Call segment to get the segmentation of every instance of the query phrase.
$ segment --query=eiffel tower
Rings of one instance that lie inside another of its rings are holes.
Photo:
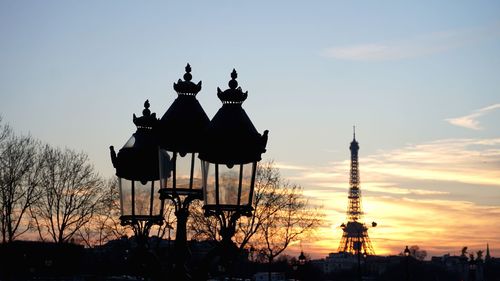
[[[365,253],[368,255],[374,255],[375,253],[368,235],[368,228],[364,223],[360,222],[363,213],[361,209],[361,196],[359,170],[358,157],[359,145],[355,137],[355,128],[354,126],[353,139],[350,145],[351,156],[350,185],[348,196],[347,224],[342,223],[343,235],[338,248],[338,252],[345,252],[355,254]],[[372,227],[376,226],[376,222],[372,222]]]

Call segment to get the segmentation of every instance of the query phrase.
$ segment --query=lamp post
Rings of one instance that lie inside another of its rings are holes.
[[[299,263],[301,266],[305,265],[306,261],[306,257],[303,252],[302,250],[301,253],[298,258]]]
[[[298,263],[300,262],[296,261],[293,261],[292,267],[293,273],[294,281],[298,281],[299,280],[298,271]]]
[[[471,281],[475,281],[476,279],[476,267],[477,269],[476,261],[473,254],[470,255],[469,266],[469,276],[470,276],[469,280]]]
[[[404,253],[405,259],[405,280],[409,281],[409,265],[410,251],[407,245],[406,247],[403,253]]]
[[[229,89],[222,91],[218,88],[218,96],[223,104],[211,121],[205,133],[206,145],[198,157],[202,160],[203,170],[203,178],[204,212],[205,216],[213,216],[217,218],[220,224],[220,234],[222,238],[222,245],[228,264],[232,259],[232,255],[235,254],[236,247],[231,239],[234,234],[237,221],[241,216],[252,216],[252,204],[257,162],[261,160],[261,154],[265,152],[268,130],[262,135],[258,132],[242,107],[242,103],[246,100],[248,92],[243,92],[237,81],[237,72],[233,69],[229,83]]]
[[[301,280],[303,279],[304,271],[304,266],[306,262],[306,257],[301,249],[301,252],[298,258],[298,270],[299,280]]]
[[[160,193],[162,199],[169,199],[173,203],[177,220],[176,235],[174,250],[175,257],[174,264],[174,272],[175,280],[191,280],[186,268],[186,263],[188,256],[186,223],[189,215],[189,205],[193,200],[202,199],[202,168],[201,161],[197,160],[203,140],[202,135],[210,120],[198,101],[195,97],[201,89],[201,81],[196,84],[192,82],[191,68],[188,63],[185,69],[184,80],[179,79],[173,86],[178,96],[168,109],[160,120],[158,128],[159,143],[161,150],[159,162],[161,166],[171,158],[171,178],[166,174],[170,173],[169,169],[161,168],[162,179]]]
[[[368,274],[367,259],[368,255],[365,249],[363,252],[362,258],[363,256],[363,271],[365,276],[366,276],[370,275]]]
[[[160,186],[160,178],[158,156],[158,144],[153,129],[157,124],[156,114],[151,114],[149,109],[150,105],[147,99],[144,105],[143,115],[140,117],[133,116],[133,121],[137,128],[137,130],[116,155],[113,145],[110,147],[111,159],[118,178],[120,193],[120,204],[121,212],[120,221],[123,226],[132,226],[138,246],[139,254],[147,254],[147,240],[150,229],[153,225],[162,225],[164,220],[163,216],[164,200],[157,196]],[[138,256],[143,266],[148,266],[143,263],[147,260],[148,256]],[[166,161],[164,169],[169,171],[169,161]],[[164,175],[168,176],[169,172]]]

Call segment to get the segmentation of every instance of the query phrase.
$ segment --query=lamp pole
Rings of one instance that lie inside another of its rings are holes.
[[[403,252],[404,253],[405,261],[405,280],[408,281],[410,280],[409,275],[409,267],[410,251],[408,247],[407,245]]]
[[[262,135],[258,132],[242,107],[242,103],[246,100],[249,92],[243,92],[237,81],[237,72],[233,69],[229,83],[229,89],[223,91],[217,88],[217,94],[223,105],[212,119],[204,135],[206,145],[198,157],[203,161],[202,165],[206,168],[203,179],[204,208],[205,216],[212,216],[216,217],[220,225],[222,256],[225,264],[230,265],[235,256],[237,248],[231,239],[234,235],[237,221],[242,216],[252,216],[253,207],[252,206],[257,164],[261,159],[261,154],[266,151],[267,138],[268,130]]]
[[[475,259],[473,254],[470,255],[469,266],[469,271],[470,281],[475,281],[476,279],[476,273],[477,263]]]
[[[175,256],[173,268],[175,280],[192,280],[186,267],[186,263],[189,257],[189,251],[187,245],[187,222],[189,214],[189,207],[192,201],[202,199],[202,181],[203,167],[197,158],[202,146],[202,135],[210,120],[196,98],[201,89],[201,81],[196,84],[192,82],[191,67],[188,63],[185,68],[184,80],[180,79],[172,86],[177,93],[177,97],[159,121],[158,132],[160,148],[159,160],[161,169],[160,173],[167,173],[171,171],[163,169],[163,163],[168,163],[168,159],[171,158],[172,174],[162,178],[160,193],[162,199],[169,199],[173,204],[177,221],[174,249]]]
[[[159,198],[157,194],[160,187],[159,183],[160,179],[158,159],[158,143],[154,133],[154,129],[157,125],[156,115],[149,110],[150,105],[148,100],[146,100],[142,116],[137,118],[134,113],[133,121],[137,128],[136,132],[132,136],[119,151],[117,155],[113,146],[110,147],[111,159],[118,178],[120,193],[120,203],[121,213],[120,220],[122,225],[132,227],[138,247],[134,257],[138,260],[139,269],[142,274],[147,274],[143,267],[150,266],[147,261],[152,261],[151,257],[152,253],[148,252],[147,248],[148,246],[147,242],[150,229],[153,225],[162,225],[164,221],[163,214],[163,208],[164,200]],[[167,172],[170,168],[168,164],[164,167]],[[168,172],[165,176],[169,176]]]
[[[301,249],[301,252],[298,258],[299,267],[298,270],[299,280],[303,279],[304,273],[304,266],[306,262],[306,256],[305,256],[303,251]]]
[[[368,274],[367,259],[368,255],[365,250],[363,253],[363,271],[366,277],[367,276],[370,274]]]
[[[220,222],[221,245],[225,251],[234,253],[235,246],[231,239],[234,235],[237,221],[242,216],[251,216],[256,169],[267,144],[267,129],[262,136],[255,128],[241,105],[247,97],[248,92],[243,92],[236,81],[237,73],[233,68],[228,90],[222,91],[218,88],[218,96],[223,104],[211,122],[195,97],[201,89],[201,81],[196,84],[192,82],[191,67],[187,64],[183,78],[173,85],[178,96],[159,121],[150,111],[148,100],[144,105],[143,116],[138,118],[134,115],[137,131],[117,154],[111,145],[111,158],[119,180],[120,188],[121,224],[132,226],[140,248],[146,248],[150,229],[154,225],[163,225],[164,200],[169,199],[174,204],[177,221],[175,247],[174,280],[192,280],[185,264],[188,258],[187,235],[186,227],[189,214],[189,205],[193,200],[204,199],[205,216],[215,216]],[[222,256],[231,261],[231,254]],[[159,191],[160,197],[154,196]]]

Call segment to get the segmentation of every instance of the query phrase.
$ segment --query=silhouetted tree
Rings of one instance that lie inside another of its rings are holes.
[[[40,198],[40,191],[39,184],[41,168],[41,163],[39,153],[39,143],[30,136],[19,136],[14,134],[9,126],[3,124],[0,117],[0,231],[3,243],[12,241],[30,229],[29,208]]]
[[[276,190],[274,194],[269,195],[273,203],[274,209],[260,226],[261,231],[259,231],[254,247],[258,248],[261,254],[269,264],[273,263],[274,259],[286,250],[292,242],[304,238],[319,226],[322,221],[322,213],[317,209],[313,209],[308,206],[308,202],[303,195],[302,187],[296,185],[292,185],[285,181],[280,181],[280,188]]]
[[[95,207],[95,214],[91,217],[90,221],[82,226],[78,231],[76,237],[81,244],[85,244],[87,247],[100,246],[111,240],[118,239],[126,234],[126,230],[120,223],[119,216],[120,218],[119,191],[118,182],[116,178],[107,181],[104,187],[100,192],[100,199]]]
[[[426,258],[427,254],[427,252],[419,247],[418,245],[414,245],[410,247],[409,248],[410,252],[410,256],[411,256],[418,260],[422,261]]]
[[[104,185],[102,180],[94,170],[93,166],[88,163],[88,156],[83,153],[78,153],[72,150],[55,148],[45,145],[43,153],[44,164],[41,185],[44,191],[41,199],[32,207],[32,213],[40,237],[43,241],[47,235],[55,242],[61,243],[70,241],[78,231],[88,223],[98,212],[100,207],[106,199],[102,192]]]
[[[477,259],[478,261],[482,261],[483,253],[483,252],[484,251],[480,250],[476,252]]]
[[[300,186],[291,184],[281,176],[279,170],[272,161],[258,164],[256,175],[253,203],[254,210],[251,217],[242,217],[238,220],[238,224],[234,238],[236,244],[240,250],[247,249],[254,260],[271,263],[293,242],[304,237],[320,225],[323,215],[318,209],[313,209],[305,197]],[[200,204],[193,204],[189,225],[193,238],[219,240],[217,220],[213,218],[205,218]]]
[[[318,211],[310,208],[302,193],[302,187],[288,183],[280,174],[279,170],[273,162],[259,163],[256,174],[255,185],[253,202],[254,210],[251,217],[241,217],[238,222],[238,226],[234,238],[235,242],[240,249],[248,248],[257,249],[262,249],[264,228],[276,224],[288,222],[288,230],[304,228],[300,233],[293,232],[285,238],[287,241],[285,250],[289,243],[318,225],[322,217]],[[219,238],[217,220],[214,218],[208,218],[204,217],[201,202],[197,202],[192,205],[189,226],[191,234],[194,239],[205,239],[216,240]],[[282,215],[286,213],[290,216],[296,215],[300,217],[294,218],[290,217],[288,221],[284,220]]]
[[[468,252],[467,251],[468,247],[466,246],[464,246],[461,251],[461,255],[462,257],[466,257],[466,256]]]
[[[238,222],[237,231],[234,238],[237,245],[240,249],[246,248],[254,235],[259,231],[262,224],[271,214],[277,211],[274,201],[277,197],[276,190],[280,188],[279,184],[281,179],[279,171],[272,162],[267,162],[259,164],[256,173],[253,202],[254,210],[251,217],[241,217]],[[201,201],[198,201],[192,204],[190,221],[189,226],[194,239],[199,239],[218,240],[218,221],[214,217],[204,218]]]
[[[161,225],[155,225],[151,228],[150,235],[155,236],[162,239],[166,239],[170,242],[172,238],[172,235],[176,225],[176,217],[174,214],[174,206],[171,204],[165,204],[163,216],[164,218],[164,223]],[[158,239],[156,245],[152,245],[158,248],[160,245],[161,240]]]
[[[188,219],[188,228],[192,239],[199,240],[218,240],[218,222],[216,218],[212,217],[205,217],[203,209],[202,208],[203,204],[200,200],[196,200],[191,203],[189,211],[190,215]]]
[[[238,221],[238,232],[235,236],[236,241],[242,250],[248,243],[255,244],[249,242],[254,242],[258,239],[252,239],[256,234],[263,230],[262,227],[264,223],[268,222],[279,209],[277,204],[282,194],[278,190],[289,187],[280,184],[284,181],[281,176],[278,168],[276,168],[273,162],[266,162],[259,165],[256,174],[254,194],[254,211],[251,217],[244,217]],[[250,246],[256,248],[253,244]]]

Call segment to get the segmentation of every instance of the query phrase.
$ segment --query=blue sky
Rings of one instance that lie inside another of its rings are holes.
[[[404,223],[414,217],[393,218],[389,213],[413,205],[453,217],[459,216],[447,206],[465,206],[463,216],[474,218],[500,212],[500,137],[498,126],[500,115],[500,2],[496,1],[178,1],[17,1],[0,1],[0,115],[18,131],[28,133],[51,144],[87,151],[98,170],[106,177],[114,175],[108,153],[108,145],[121,146],[134,131],[132,113],[140,114],[144,100],[149,98],[152,111],[161,116],[176,97],[171,84],[182,76],[187,62],[192,66],[193,81],[203,80],[203,88],[198,97],[210,118],[221,105],[216,96],[216,87],[226,88],[233,67],[237,69],[239,85],[250,94],[244,106],[259,131],[270,130],[267,158],[280,164],[283,174],[304,187],[307,194],[328,208],[331,228],[322,230],[323,244],[311,245],[320,255],[336,249],[340,235],[336,226],[342,222],[347,202],[348,145],[352,137],[352,125],[356,125],[360,149],[361,173],[368,219],[379,219],[380,228],[373,230],[373,240],[383,253],[394,252],[411,240],[438,254],[445,250],[436,246],[424,220],[419,220],[420,228]],[[489,242],[500,251],[500,239],[488,237],[472,238],[473,233],[463,233],[463,243],[474,240],[473,249]],[[441,233],[446,248],[458,247],[449,234]],[[465,227],[458,222],[442,228],[459,232]],[[499,218],[491,218],[490,223],[500,224]],[[383,239],[394,237],[392,244]]]

